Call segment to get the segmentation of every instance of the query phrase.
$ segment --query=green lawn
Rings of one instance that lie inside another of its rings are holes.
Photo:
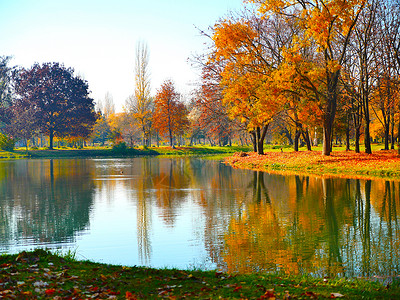
[[[231,154],[240,151],[249,151],[248,147],[233,146],[229,147],[193,146],[174,147],[167,147],[131,148],[114,150],[116,149],[101,147],[90,147],[82,149],[64,148],[54,148],[54,150],[42,149],[27,150],[23,148],[16,149],[13,153],[17,155],[28,155],[32,158],[56,158],[79,157],[128,157],[146,155],[200,155],[223,154]]]
[[[72,255],[62,257],[43,250],[36,250],[32,252],[22,252],[18,254],[0,256],[0,298],[11,299],[155,299],[159,298],[176,299],[314,299],[334,298],[357,299],[400,299],[400,286],[397,278],[390,279],[390,284],[383,284],[373,280],[316,278],[263,273],[247,274],[227,274],[216,271],[209,271],[166,269],[157,269],[108,265],[84,261],[76,261]]]

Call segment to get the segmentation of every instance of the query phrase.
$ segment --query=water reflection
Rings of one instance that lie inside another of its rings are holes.
[[[89,220],[89,213],[93,198],[94,186],[90,180],[87,172],[90,161],[79,160],[69,161],[58,160],[36,161],[23,160],[15,162],[0,162],[0,231],[1,235],[0,246],[2,250],[7,250],[14,245],[26,243],[31,243],[43,245],[73,241],[76,232],[81,231],[87,227]]]
[[[232,219],[228,231],[225,236],[225,250],[221,253],[230,271],[250,272],[256,270],[282,271],[294,274],[310,273],[325,276],[340,275],[351,276],[394,275],[398,273],[400,259],[399,254],[399,231],[398,216],[395,212],[399,199],[394,190],[399,190],[399,183],[384,181],[367,181],[325,178],[321,179],[298,176],[276,177],[271,181],[269,176],[255,171],[253,182],[253,199],[248,201],[246,210]],[[279,188],[280,194],[276,197],[270,197],[271,191]],[[285,181],[277,185],[278,177]],[[263,180],[263,176],[268,176],[268,180]],[[384,193],[379,192],[384,186]]]
[[[399,216],[397,209],[400,199],[400,182],[322,178],[290,175],[286,176],[233,169],[217,161],[195,158],[136,158],[116,160],[31,160],[0,163],[0,217],[1,251],[10,251],[19,246],[51,243],[61,245],[72,241],[85,258],[108,262],[132,265],[137,264],[154,266],[219,268],[231,272],[276,271],[294,274],[316,274],[322,276],[349,276],[398,275],[400,258]]]

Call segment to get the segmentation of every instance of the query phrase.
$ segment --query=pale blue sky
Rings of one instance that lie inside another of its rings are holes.
[[[202,53],[207,39],[200,36],[196,27],[204,29],[214,24],[219,18],[224,17],[231,11],[237,11],[243,9],[243,0],[108,0],[0,0],[0,55],[10,55],[14,57],[12,64],[29,67],[35,62],[62,62],[68,67],[72,67],[88,81],[94,100],[103,98],[106,92],[111,92],[118,111],[120,110],[126,98],[133,93],[134,83],[134,69],[135,45],[140,39],[147,43],[150,53],[150,69],[153,94],[165,79],[172,79],[180,92],[185,94],[189,92],[198,72],[186,61],[193,53]]]

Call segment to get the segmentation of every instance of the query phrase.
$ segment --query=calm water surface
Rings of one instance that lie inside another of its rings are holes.
[[[0,252],[13,252],[40,247],[76,251],[78,259],[85,259],[114,264],[185,268],[220,269],[233,272],[278,271],[294,274],[338,275],[343,276],[392,276],[400,273],[400,182],[322,178],[290,175],[286,176],[234,169],[218,161],[198,158],[133,158],[129,159],[80,159],[0,161]]]

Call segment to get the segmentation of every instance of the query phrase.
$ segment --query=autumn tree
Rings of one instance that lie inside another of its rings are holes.
[[[364,116],[363,109],[363,104],[361,95],[360,90],[360,86],[358,78],[358,66],[356,58],[357,56],[350,46],[350,50],[347,55],[342,69],[341,80],[343,88],[343,97],[347,98],[347,103],[346,108],[348,117],[350,122],[351,122],[354,133],[355,152],[360,154],[360,142],[361,130],[363,123]]]
[[[373,53],[376,65],[374,74],[376,85],[371,103],[376,116],[383,127],[384,135],[384,149],[389,151],[389,144],[391,141],[391,148],[394,149],[395,137],[395,116],[399,109],[398,89],[399,85],[400,66],[396,58],[396,54],[393,47],[394,43],[393,39],[398,35],[400,23],[398,14],[399,10],[399,3],[388,1],[374,1],[370,0],[374,5],[376,17],[374,24],[374,33],[375,39],[379,41],[378,45]]]
[[[195,121],[192,127],[201,129],[202,133],[209,137],[210,141],[215,138],[220,145],[231,144],[231,140],[236,131],[241,130],[238,120],[229,118],[229,114],[227,109],[223,102],[223,89],[220,83],[221,79],[220,72],[218,65],[209,62],[202,64],[202,76],[201,85],[194,98],[195,103],[190,114],[191,118],[196,120]],[[247,132],[246,128],[243,129]]]
[[[330,155],[331,151],[334,121],[337,107],[338,93],[338,86],[341,68],[348,46],[351,33],[364,6],[366,0],[331,0],[327,1],[319,0],[311,1],[289,0],[278,1],[272,0],[249,0],[258,5],[259,11],[265,19],[275,14],[279,14],[290,22],[297,24],[299,30],[289,46],[284,49],[283,55],[287,63],[284,67],[286,72],[297,74],[302,84],[314,93],[314,99],[318,102],[322,112],[323,121],[323,155]],[[298,68],[298,62],[302,59],[302,50],[314,44],[319,54],[319,59],[311,70],[303,71]]]
[[[40,131],[49,136],[50,143],[49,148],[53,149],[53,141],[54,137],[75,136],[87,137],[91,131],[96,119],[93,100],[89,96],[88,83],[82,79],[74,75],[74,70],[63,66],[58,63],[45,63],[41,65],[36,63],[29,69],[21,69],[15,73],[15,93],[16,97],[13,101],[13,106],[18,107],[24,111],[32,111],[32,120]]]
[[[400,20],[399,16],[400,12],[400,0],[396,0],[394,1],[389,1],[383,5],[382,13],[384,21],[384,25],[382,29],[386,32],[386,36],[385,41],[389,47],[391,56],[395,62],[395,74],[397,78],[400,76]],[[398,133],[397,141],[398,145],[398,154],[400,154],[400,122],[399,120],[397,129]],[[398,104],[396,109],[400,110],[400,104]],[[398,93],[398,82],[397,80],[397,95]]]
[[[236,119],[243,124],[251,135],[255,152],[263,154],[263,147],[269,124],[283,107],[284,97],[275,96],[271,87],[271,74],[279,64],[280,56],[280,48],[287,38],[278,35],[281,31],[273,19],[262,19],[255,16],[245,16],[223,20],[214,26],[212,38],[214,43],[214,51],[209,56],[210,62],[219,64],[222,70],[220,73],[223,92],[222,104],[226,107],[230,117]]]
[[[153,106],[152,99],[150,96],[150,77],[148,64],[149,62],[149,52],[146,44],[140,41],[136,46],[135,69],[135,85],[134,94],[127,99],[125,105],[125,110],[133,116],[137,123],[142,133],[143,139],[143,146],[150,144],[151,118]]]
[[[174,147],[174,137],[183,134],[188,127],[187,110],[184,104],[180,100],[180,96],[176,90],[174,84],[171,80],[166,80],[157,92],[155,99],[155,109],[153,117],[153,122],[155,129],[159,131],[160,134],[168,138],[171,147]]]
[[[357,80],[358,98],[360,99],[363,113],[364,125],[364,136],[365,152],[371,155],[372,151],[371,147],[370,126],[371,121],[370,112],[370,108],[371,96],[373,91],[375,76],[377,69],[375,53],[379,47],[377,42],[378,38],[377,26],[379,26],[376,22],[378,1],[372,0],[369,3],[360,15],[359,21],[354,30],[353,46],[355,50],[357,60],[352,62],[357,66]]]
[[[129,147],[133,147],[135,143],[135,142],[140,141],[141,132],[140,128],[137,127],[132,115],[128,113],[122,112],[124,113],[121,113],[118,119],[118,125],[119,131],[122,137]]]

